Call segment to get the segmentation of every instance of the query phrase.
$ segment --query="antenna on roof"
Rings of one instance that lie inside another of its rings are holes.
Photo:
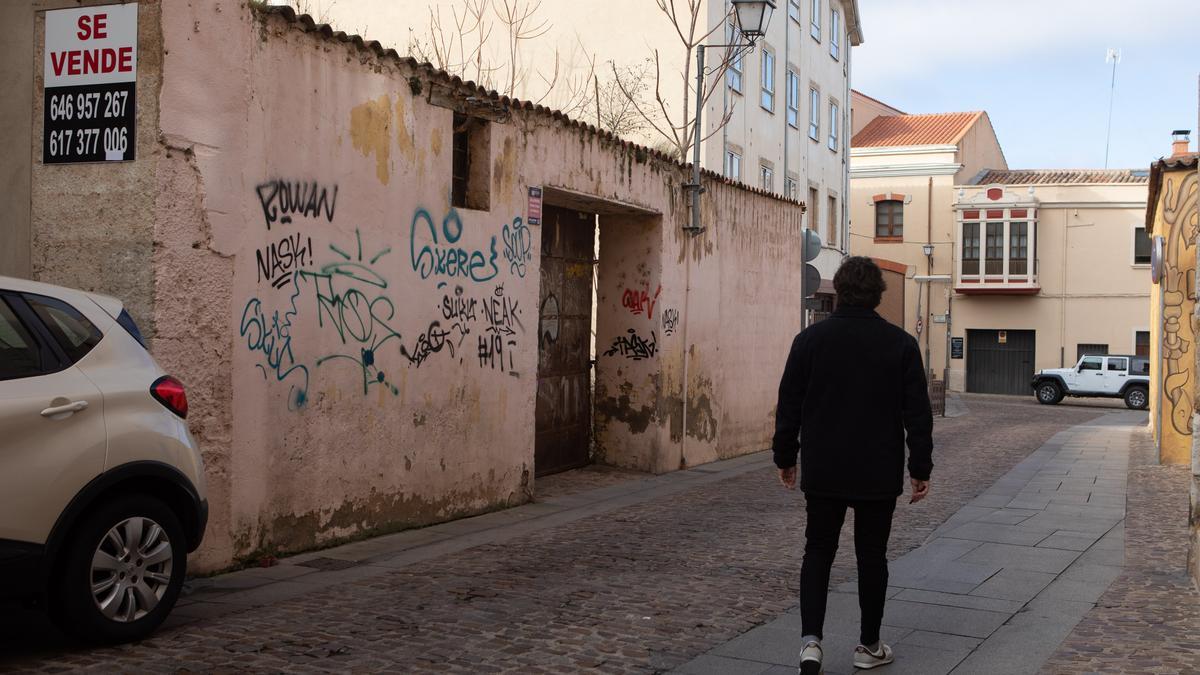
[[[1115,84],[1117,67],[1121,59],[1121,52],[1119,48],[1108,48],[1106,56],[1106,63],[1113,63],[1111,86],[1110,84],[1110,104],[1106,137],[1106,145],[1104,169],[1109,168],[1109,153],[1111,138],[1111,131],[1113,108],[1113,104],[1115,97]]]

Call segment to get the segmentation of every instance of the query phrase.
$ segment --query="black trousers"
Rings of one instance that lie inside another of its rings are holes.
[[[858,591],[861,614],[860,642],[865,645],[872,645],[878,641],[883,615],[888,579],[886,552],[896,503],[895,499],[885,500],[845,500],[806,495],[807,520],[806,529],[806,543],[801,574],[801,613],[803,634],[822,638],[831,568],[838,546],[840,534],[848,507],[855,510],[854,535],[858,574]]]

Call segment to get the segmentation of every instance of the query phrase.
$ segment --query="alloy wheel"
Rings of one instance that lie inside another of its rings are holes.
[[[1140,409],[1146,405],[1146,394],[1142,390],[1138,389],[1129,393],[1129,403],[1135,408]]]
[[[110,529],[96,548],[91,562],[91,589],[95,605],[107,619],[122,623],[136,621],[152,611],[158,606],[170,583],[174,563],[171,543],[164,529],[150,518],[135,516],[122,521]]]

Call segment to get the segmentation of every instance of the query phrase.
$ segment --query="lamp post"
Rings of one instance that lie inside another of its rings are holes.
[[[692,183],[686,187],[692,191],[692,225],[683,229],[696,236],[704,230],[700,223],[700,196],[703,191],[701,183],[701,164],[702,115],[704,103],[705,75],[705,51],[707,47],[724,48],[732,48],[738,51],[753,48],[755,41],[765,35],[775,4],[775,0],[731,0],[739,34],[745,37],[748,42],[744,44],[710,45],[697,45],[696,107],[694,126],[693,163]],[[735,58],[741,55],[735,54]]]

